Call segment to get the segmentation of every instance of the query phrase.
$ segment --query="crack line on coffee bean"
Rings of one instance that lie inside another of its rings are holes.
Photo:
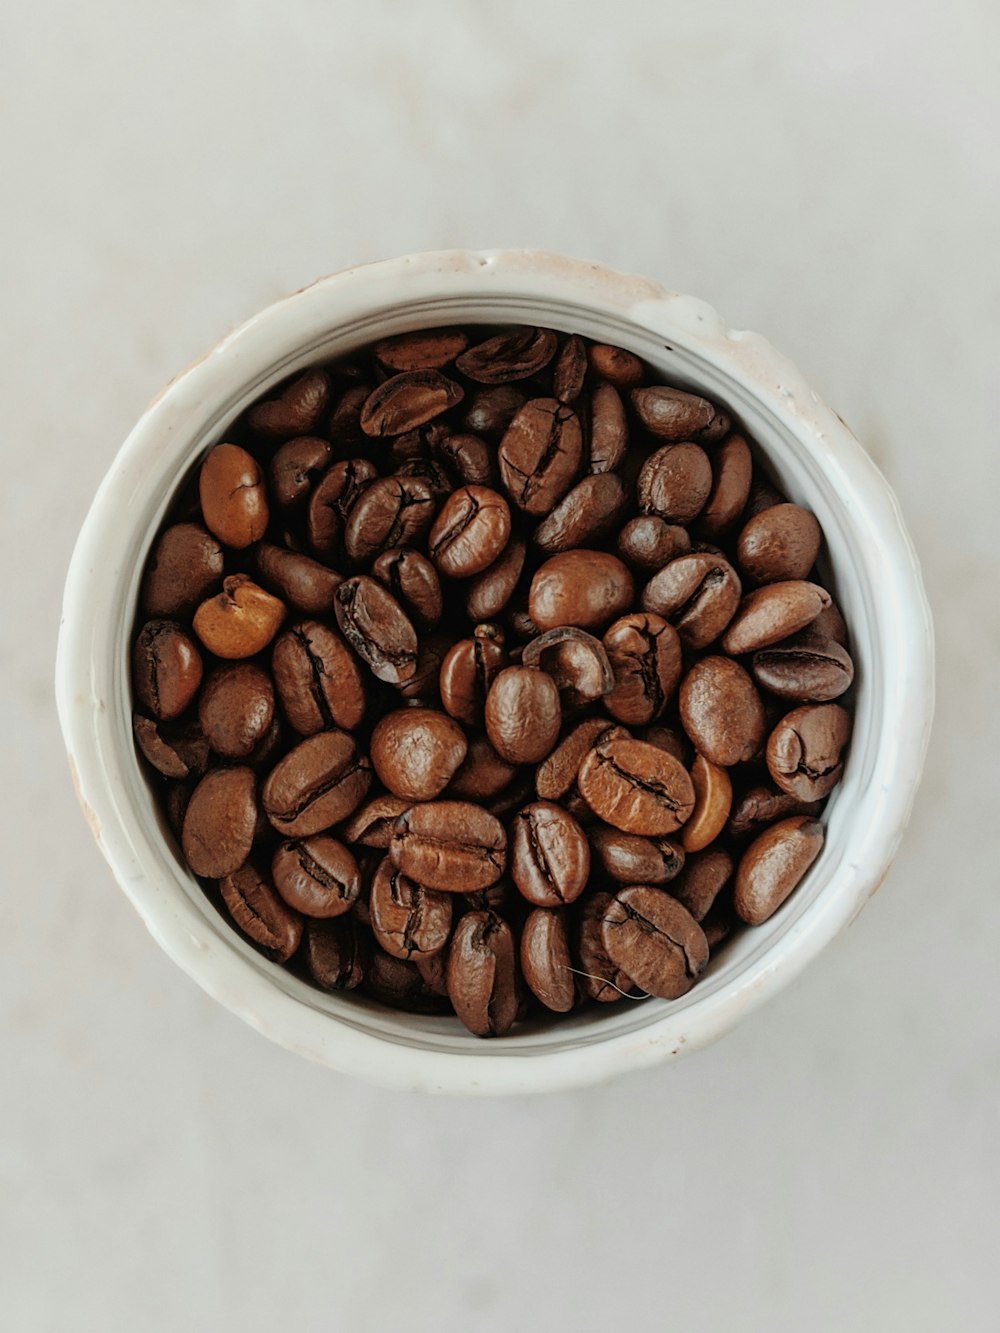
[[[656,658],[658,645],[656,637],[649,634],[641,634],[646,649],[638,657],[639,673],[646,692],[653,704],[653,717],[657,716],[662,711],[665,701],[665,697],[660,681]]]
[[[331,777],[299,798],[299,802],[288,811],[266,810],[267,815],[286,824],[292,822],[303,814],[318,800],[358,773],[367,771],[367,765],[363,757],[341,773]]]
[[[302,844],[298,844],[296,850],[297,859],[302,870],[311,878],[326,888],[335,890],[343,898],[347,897],[347,887],[345,883],[338,879],[307,852]]]
[[[663,940],[684,956],[685,972],[688,977],[694,979],[700,974],[700,970],[693,967],[687,947],[685,943],[676,939],[665,930],[655,924],[629,904],[622,902],[619,898],[619,905],[625,912],[627,917],[633,921],[644,934],[651,935]],[[624,925],[625,921],[617,922],[611,921],[610,925]]]
[[[334,721],[321,679],[325,676],[321,657],[313,654],[307,635],[297,627],[291,632],[299,642],[309,666],[312,679],[309,691],[317,708],[325,730],[334,726]]]
[[[725,573],[717,566],[708,572],[689,597],[672,613],[666,617],[671,624],[676,627],[690,614],[694,614],[699,609],[702,599],[715,588],[723,584],[726,580]]]
[[[518,817],[526,827],[529,843],[538,871],[546,881],[551,891],[562,901],[563,897],[556,877],[550,867],[546,853],[539,839],[538,832],[538,821],[534,815],[522,813]]]
[[[461,853],[467,853],[489,862],[495,867],[502,871],[505,865],[505,855],[503,849],[492,849],[479,844],[462,843],[456,849]],[[399,842],[404,843],[408,840],[417,842],[421,845],[433,848],[442,848],[446,851],[456,851],[455,842],[424,833],[413,834],[405,833],[399,836]]]
[[[599,755],[598,762],[605,767],[609,767],[628,784],[648,792],[661,800],[671,811],[676,812],[681,808],[681,803],[660,783],[653,778],[640,776],[629,772],[620,768],[613,758]]]

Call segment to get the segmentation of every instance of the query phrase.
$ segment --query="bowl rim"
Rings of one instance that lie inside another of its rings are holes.
[[[73,779],[88,823],[119,883],[164,951],[206,991],[264,1035],[329,1067],[395,1088],[477,1093],[554,1091],[597,1083],[710,1044],[791,981],[860,911],[887,873],[912,807],[929,738],[933,707],[933,633],[917,559],[891,488],[842,420],[823,404],[793,365],[758,335],[728,328],[705,302],[669,291],[655,281],[542,251],[447,251],[406,255],[330,274],[256,313],[168,383],[149,405],[115,456],[84,521],[68,570],[57,652],[56,699]],[[393,1043],[305,1005],[252,973],[236,948],[215,947],[186,905],[148,873],[141,831],[131,817],[118,779],[102,760],[116,726],[93,614],[94,578],[121,540],[121,514],[128,511],[153,461],[182,431],[187,417],[265,364],[270,382],[285,376],[275,347],[302,349],[306,336],[327,331],[353,310],[371,314],[450,290],[485,300],[511,294],[529,301],[585,302],[628,319],[664,340],[696,346],[699,356],[742,385],[801,440],[821,446],[826,464],[838,466],[859,518],[879,536],[866,561],[878,578],[875,592],[898,637],[890,702],[896,719],[895,748],[879,775],[880,828],[870,821],[865,863],[847,866],[843,880],[726,989],[687,1008],[680,1020],[668,1010],[638,1030],[557,1050],[489,1058],[498,1044],[482,1042],[459,1054]]]

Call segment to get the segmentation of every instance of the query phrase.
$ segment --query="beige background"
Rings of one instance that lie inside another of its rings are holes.
[[[183,0],[167,3],[9,4],[0,25],[2,512],[3,957],[0,963],[4,1087],[0,1110],[0,1324],[16,1333],[39,1330],[469,1330],[988,1330],[996,1327],[1000,1075],[997,864],[998,458],[999,12],[989,0],[801,0],[797,3],[433,3]],[[865,440],[895,486],[924,561],[939,630],[940,702],[927,776],[898,865],[863,918],[791,989],[709,1052],[586,1094],[486,1103],[392,1095],[331,1075],[273,1047],[213,1004],[161,955],[112,881],[73,801],[53,713],[51,675],[62,579],[78,524],[117,446],[160,383],[263,303],[329,269],[409,250],[462,244],[548,247],[651,275],[712,301],[734,325],[757,328],[793,357]]]

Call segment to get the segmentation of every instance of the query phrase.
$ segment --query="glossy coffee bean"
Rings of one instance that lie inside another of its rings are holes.
[[[329,616],[332,612],[334,594],[343,577],[334,570],[301,553],[266,543],[258,543],[254,553],[260,583],[288,606],[303,614],[311,616]]]
[[[330,402],[331,384],[329,376],[323,370],[310,370],[288,384],[274,397],[253,406],[247,416],[248,425],[257,433],[268,439],[283,439],[312,432]]]
[[[734,863],[732,855],[724,848],[710,848],[694,852],[688,856],[683,870],[671,884],[669,890],[671,896],[676,898],[700,924],[707,916],[733,875]]]
[[[740,840],[760,833],[769,825],[793,815],[817,816],[821,807],[821,801],[802,801],[797,797],[765,785],[757,785],[748,789],[736,800],[726,827],[726,834],[729,838]]]
[[[500,557],[511,535],[511,515],[507,502],[496,492],[483,486],[466,486],[452,493],[437,516],[429,535],[428,548],[432,560],[443,577],[464,579],[482,573]]]
[[[687,529],[679,525],[669,523],[658,515],[650,514],[632,518],[623,527],[617,540],[617,550],[620,557],[641,574],[654,574],[678,556],[690,551],[691,541]]]
[[[675,691],[681,672],[681,646],[677,633],[662,617],[652,613],[633,613],[615,621],[602,637],[614,677],[614,688],[604,696],[604,706],[616,719],[627,725],[644,725],[662,714]]]
[[[532,536],[533,544],[545,553],[553,553],[596,544],[616,527],[626,507],[627,496],[624,484],[616,472],[587,475],[574,486],[539,524]]]
[[[435,455],[466,485],[477,485],[495,489],[498,482],[498,472],[495,450],[479,436],[468,432],[458,432],[445,435],[433,444]]]
[[[729,816],[732,800],[732,785],[727,769],[711,762],[699,753],[695,759],[690,771],[695,793],[694,809],[682,832],[681,841],[686,853],[698,852],[709,846],[721,833]]]
[[[288,508],[304,503],[313,487],[333,461],[333,448],[327,440],[316,436],[300,436],[287,441],[278,448],[272,457],[268,467],[270,492],[276,504],[283,508]]]
[[[588,357],[591,369],[596,376],[621,390],[626,390],[641,384],[644,374],[642,362],[634,354],[616,346],[594,343],[588,347]]]
[[[573,334],[565,341],[556,358],[553,368],[553,394],[559,401],[569,404],[574,403],[583,390],[588,364],[586,346],[583,339],[578,335]]]
[[[830,602],[829,594],[821,586],[805,581],[798,580],[772,583],[751,592],[745,596],[722,638],[721,645],[726,654],[738,655],[758,651],[789,637],[808,626]]]
[[[455,1012],[466,1028],[479,1037],[503,1036],[511,1027],[517,1015],[518,1006],[515,941],[510,927],[498,914],[488,911],[470,911],[463,916],[456,926],[448,957],[447,982],[448,994]]]
[[[471,638],[459,640],[445,655],[441,663],[439,679],[440,698],[445,711],[452,717],[470,727],[481,727],[486,699],[493,682],[506,664],[507,656],[502,633],[496,625],[482,624],[477,626]]]
[[[295,731],[305,737],[335,726],[352,731],[360,724],[365,712],[365,689],[358,662],[341,637],[333,630],[318,621],[306,620],[297,623],[276,639],[272,653],[272,671],[284,714]]]
[[[752,481],[752,456],[745,437],[731,433],[711,456],[713,478],[711,491],[698,519],[698,533],[704,540],[717,541],[733,529],[746,508]]]
[[[372,463],[362,458],[350,458],[334,462],[315,485],[309,498],[307,512],[307,535],[310,548],[318,558],[328,561],[336,560],[348,515],[364,490],[378,478],[378,472]]]
[[[724,558],[705,552],[691,552],[677,557],[660,569],[642,591],[642,606],[666,618],[673,625],[688,651],[696,651],[705,648],[721,635],[734,616],[740,603],[741,585],[735,570]]]
[[[824,832],[822,824],[806,816],[794,816],[771,826],[751,843],[742,856],[737,871],[733,899],[736,914],[748,924],[757,925],[767,920],[782,904],[796,887],[819,854],[823,844]]]
[[[284,902],[271,885],[249,862],[221,879],[219,886],[224,903],[235,923],[274,962],[284,963],[295,953],[301,940],[303,924],[301,917]]]
[[[217,656],[229,660],[237,660],[253,656],[265,649],[275,636],[285,616],[285,605],[245,575],[237,574],[224,579],[222,592],[201,603],[194,615],[193,628],[204,646]]]
[[[393,596],[376,580],[362,575],[345,580],[336,591],[334,609],[338,625],[345,639],[378,679],[393,685],[402,685],[414,676],[417,664],[417,635],[411,622]]]
[[[341,827],[342,838],[349,845],[359,844],[366,847],[384,849],[388,848],[395,822],[402,813],[409,808],[412,802],[387,793],[372,798],[356,810]]]
[[[709,950],[704,932],[687,910],[666,892],[651,886],[636,885],[620,889],[610,902],[601,920],[601,938],[610,959],[648,993],[666,999],[675,999],[688,992],[708,963]]]
[[[464,431],[484,436],[491,440],[498,440],[506,430],[516,414],[525,403],[527,395],[512,384],[504,384],[480,390],[466,398],[460,418]]]
[[[342,843],[327,835],[321,834],[297,840],[284,841],[275,851],[271,866],[273,883],[282,900],[295,910],[307,917],[326,919],[340,916],[349,911],[359,896],[361,888],[361,874],[355,858]]]
[[[591,632],[601,632],[615,619],[629,610],[634,597],[634,582],[626,566],[616,557],[606,552],[578,549],[557,554],[544,562],[532,579],[529,595],[529,613],[538,630],[542,631],[571,625]]]
[[[540,517],[550,512],[570,487],[579,469],[582,455],[582,434],[579,420],[574,411],[554,398],[538,398],[528,402],[517,412],[506,431],[498,449],[498,459],[501,481],[514,506],[530,515]]]
[[[350,915],[327,920],[306,920],[304,926],[302,952],[310,977],[316,985],[325,990],[353,990],[362,983],[364,972],[364,953],[355,921]]]
[[[712,656],[701,659],[693,665],[681,682],[679,693],[680,717],[685,730],[697,750],[714,764],[725,767],[750,760],[758,753],[764,736],[765,724],[764,710],[751,678],[741,666],[730,658]]]
[[[218,540],[198,523],[176,523],[164,531],[154,545],[142,582],[141,603],[146,616],[158,618],[170,618],[190,612],[214,587],[221,584],[224,568],[223,552]]]
[[[518,768],[500,757],[485,736],[474,736],[469,740],[466,757],[455,773],[447,788],[447,796],[452,799],[489,803],[508,788],[517,774]]]
[[[587,998],[603,1003],[616,1003],[636,989],[632,978],[611,959],[603,941],[602,921],[615,896],[611,892],[599,891],[587,895],[582,902],[573,939],[576,974],[576,983]]]
[[[580,722],[568,731],[560,742],[536,769],[536,790],[540,799],[555,801],[565,797],[575,783],[580,765],[586,756],[599,740],[613,731],[621,733],[612,720],[605,717],[593,717]]]
[[[551,361],[557,350],[557,337],[551,330],[532,328],[512,328],[474,345],[457,358],[456,368],[469,378],[483,384],[498,385],[529,378],[544,368]]]
[[[539,801],[526,806],[518,812],[511,825],[510,872],[515,884],[525,898],[535,906],[556,907],[575,901],[586,887],[590,869],[590,848],[582,828],[567,811],[551,802]]]
[[[354,740],[344,731],[328,730],[307,738],[290,750],[271,771],[263,784],[261,795],[264,812],[275,828],[286,836],[305,837],[321,832],[351,815],[364,799],[371,782],[371,768],[367,758],[359,754]]]
[[[453,893],[471,892],[488,887],[500,878],[506,867],[507,840],[503,825],[483,808],[466,802],[441,800],[413,806],[402,814],[396,822],[389,848],[393,864],[410,878],[427,887]]]
[[[469,338],[462,329],[443,328],[410,332],[383,339],[374,345],[373,351],[378,360],[389,369],[398,372],[434,369],[442,370],[466,349]]]
[[[697,517],[704,507],[712,488],[712,471],[708,456],[696,443],[682,443],[661,448],[643,463],[637,482],[637,497],[642,514],[656,514],[671,523],[687,524]]]
[[[418,956],[427,956],[440,952],[447,943],[451,932],[454,895],[438,892],[416,883],[400,872],[387,855],[381,863],[372,881],[369,907],[372,929],[378,943],[391,955],[408,960]]]
[[[594,747],[582,762],[577,779],[580,793],[597,816],[622,831],[648,836],[666,835],[675,832],[689,818],[694,806],[694,790],[688,773],[676,759],[648,743],[629,739],[603,740]]]
[[[565,916],[561,911],[538,907],[529,913],[522,928],[519,947],[521,971],[528,988],[546,1008],[555,1012],[564,1013],[572,1009],[576,998],[576,988]]]
[[[489,621],[500,615],[511,599],[524,567],[527,548],[523,539],[513,536],[499,557],[478,575],[470,579],[465,590],[465,607],[467,616],[474,621]]]
[[[372,392],[361,410],[360,425],[365,434],[372,437],[399,435],[432,420],[459,403],[465,394],[458,383],[434,369],[401,372],[387,379]]]
[[[274,718],[275,698],[271,679],[263,669],[252,663],[241,663],[217,669],[206,680],[200,694],[198,708],[199,725],[208,743],[217,754],[229,759],[247,759],[266,736]]]
[[[216,768],[205,774],[194,789],[185,811],[181,839],[185,859],[195,875],[219,879],[231,874],[242,866],[250,854],[257,822],[256,781],[253,771],[249,767]]]
[[[843,752],[850,734],[850,716],[840,705],[832,704],[804,705],[787,714],[773,730],[768,740],[766,755],[768,769],[772,779],[781,790],[802,800],[811,801],[825,797],[840,780],[843,770]]]
[[[721,439],[729,429],[729,420],[726,414],[707,399],[670,387],[660,385],[633,389],[630,394],[631,404],[640,423],[646,431],[658,438],[669,441],[684,441],[703,440],[709,442]]]
[[[398,475],[372,481],[356,499],[347,516],[343,534],[344,547],[348,559],[354,566],[365,565],[387,550],[404,545],[416,545],[423,542],[434,520],[436,502],[431,488],[427,481],[419,477]]]
[[[372,575],[388,589],[416,627],[422,630],[432,629],[440,620],[443,610],[443,600],[441,582],[432,562],[419,551],[404,547],[396,547],[383,552],[372,564]]]
[[[760,583],[807,579],[819,552],[822,536],[819,524],[812,513],[796,504],[783,503],[775,505],[752,517],[741,530],[737,542],[737,557],[740,567],[751,580]]]
[[[831,639],[816,638],[810,625],[805,632],[754,653],[750,669],[758,684],[780,698],[798,701],[825,702],[841,696],[852,684],[854,672],[853,662],[846,649]]]
[[[190,636],[175,621],[153,620],[144,625],[134,643],[132,655],[132,676],[135,693],[141,705],[162,722],[180,716],[192,702],[201,683],[203,671],[201,656]]]
[[[673,881],[685,865],[685,853],[681,845],[664,837],[650,838],[624,832],[605,824],[598,824],[588,829],[587,836],[597,862],[608,876],[620,883],[628,884],[641,883],[660,885]]]
[[[199,474],[199,493],[204,524],[223,544],[235,549],[243,549],[262,538],[268,525],[269,509],[263,475],[255,458],[238,446],[224,443],[214,447],[205,458]]]
[[[484,713],[485,728],[491,744],[502,758],[513,764],[538,763],[546,757],[558,739],[561,722],[561,709],[558,687],[547,673],[531,667],[513,666],[502,670],[494,680],[487,695]]]
[[[625,457],[629,436],[627,418],[624,405],[616,388],[609,383],[596,385],[589,399],[587,466],[589,472],[596,474],[608,473],[617,469]]]
[[[371,761],[380,781],[396,796],[412,801],[431,801],[443,792],[467,756],[467,741],[462,728],[445,713],[421,706],[392,711],[380,720],[373,731],[370,744]]]

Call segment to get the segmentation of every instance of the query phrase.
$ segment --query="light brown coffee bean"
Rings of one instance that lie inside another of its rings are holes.
[[[453,896],[426,888],[401,873],[386,855],[376,872],[371,885],[370,914],[373,933],[380,946],[393,956],[409,960],[419,956],[427,956],[440,952],[448,942],[452,924]]]
[[[641,513],[658,515],[671,523],[687,524],[697,517],[705,505],[712,487],[712,470],[708,457],[698,445],[687,442],[660,448],[642,464],[637,482],[637,495]]]
[[[651,886],[637,885],[619,889],[601,919],[601,938],[609,958],[629,975],[637,985],[650,994],[666,999],[678,998],[689,990],[707,965],[709,950],[704,933],[687,910],[666,892]]]
[[[447,970],[448,994],[455,1012],[466,1028],[479,1037],[503,1036],[512,1027],[517,1015],[518,1005],[515,942],[510,926],[495,913],[471,911],[465,914],[456,926],[448,957]]]
[[[624,561],[643,574],[655,574],[676,557],[689,551],[691,543],[687,530],[683,526],[670,524],[658,515],[642,515],[629,520],[621,530],[617,544],[618,554]]]
[[[497,626],[486,623],[477,626],[471,639],[461,639],[451,647],[442,659],[439,678],[440,698],[445,711],[452,717],[472,728],[481,726],[486,699],[493,682],[508,661],[502,633]]]
[[[689,818],[694,806],[694,790],[689,775],[675,758],[647,743],[630,739],[605,739],[593,748],[580,765],[577,781],[580,793],[597,816],[622,831],[647,836],[659,836],[673,833]]]
[[[505,549],[511,533],[511,515],[506,501],[496,492],[483,486],[467,486],[453,492],[440,511],[429,534],[428,549],[432,560],[443,576],[458,579],[480,574],[497,560]]]
[[[463,330],[455,328],[441,328],[404,333],[380,340],[373,348],[374,354],[383,365],[396,372],[437,369],[442,370],[466,349],[469,339]]]
[[[561,1013],[569,1012],[573,1008],[576,997],[575,975],[573,971],[565,915],[561,911],[538,907],[530,912],[522,928],[520,942],[520,963],[525,982],[533,994],[547,1009]]]
[[[257,820],[256,781],[253,771],[247,767],[216,768],[205,774],[192,793],[184,815],[181,843],[185,859],[194,874],[204,877],[220,879],[239,869],[250,855]]]
[[[618,468],[625,456],[628,445],[628,424],[624,405],[616,388],[608,382],[596,386],[589,400],[589,413],[587,439],[588,445],[587,452],[588,470],[595,474],[608,473]]]
[[[478,575],[469,580],[465,590],[465,607],[467,616],[474,621],[489,621],[502,613],[511,599],[524,567],[527,548],[525,543],[520,537],[512,536],[505,549],[495,561]]]
[[[266,736],[274,718],[274,691],[270,677],[258,665],[242,662],[232,666],[219,668],[208,677],[200,694],[198,709],[200,727],[212,749],[218,754],[230,759],[247,759]]]
[[[730,423],[727,414],[705,398],[680,390],[661,385],[633,389],[630,396],[633,408],[641,424],[650,434],[667,441],[719,440],[729,431]]]
[[[734,656],[757,651],[787,638],[805,628],[830,602],[829,594],[820,586],[806,581],[796,580],[768,584],[749,593],[743,599],[721,640],[722,650]]]
[[[574,486],[539,524],[532,536],[533,544],[544,552],[551,553],[597,544],[616,527],[626,507],[627,497],[623,482],[615,472],[587,475]]]
[[[692,552],[673,559],[653,577],[643,590],[641,598],[643,607],[659,614],[673,625],[685,647],[692,651],[702,650],[722,634],[740,605],[741,587],[737,573],[724,558],[705,552]]]
[[[557,801],[564,797],[575,782],[580,765],[587,754],[602,737],[613,730],[617,733],[626,734],[608,718],[597,717],[584,720],[573,727],[536,769],[535,778],[536,791],[540,799]]]
[[[750,760],[758,753],[764,736],[765,723],[764,710],[751,678],[737,662],[720,656],[700,658],[691,668],[681,682],[679,696],[681,723],[696,749],[714,764],[725,767]]]
[[[486,731],[492,745],[502,758],[513,764],[539,763],[547,756],[557,741],[561,723],[561,708],[558,689],[551,677],[543,671],[523,666],[507,667],[497,675],[487,695],[484,713]]]
[[[766,754],[768,770],[772,779],[781,790],[802,800],[812,801],[826,796],[840,780],[843,770],[843,752],[850,735],[851,725],[850,715],[840,705],[832,704],[804,705],[787,714],[773,730],[768,740]]]
[[[588,346],[588,357],[591,369],[596,376],[621,390],[626,390],[640,385],[644,375],[642,362],[638,357],[622,348],[605,344],[595,343]]]
[[[445,713],[428,708],[412,707],[391,712],[380,719],[372,734],[370,745],[371,760],[379,779],[395,795],[411,801],[429,801],[441,794],[467,756],[467,741],[462,729]]]
[[[224,568],[223,552],[217,539],[198,523],[177,523],[166,529],[157,540],[152,550],[142,582],[141,601],[144,614],[157,618],[168,618],[188,613],[222,580]]]
[[[563,712],[579,709],[609,693],[614,687],[615,679],[608,655],[601,641],[579,629],[567,627],[547,631],[529,641],[524,647],[521,659],[522,666],[539,668],[552,678],[559,692]]]
[[[285,616],[285,605],[243,574],[227,576],[223,582],[223,591],[201,603],[193,617],[193,627],[203,645],[217,656],[229,660],[244,659],[263,651],[275,636]]]
[[[359,754],[354,740],[344,731],[328,730],[305,739],[288,752],[272,770],[263,784],[261,795],[265,814],[278,831],[293,837],[305,837],[322,832],[351,815],[363,801],[371,782],[371,768],[367,758]]]
[[[272,861],[272,877],[275,888],[284,902],[307,917],[327,919],[340,916],[351,910],[361,892],[361,874],[355,859],[343,843],[323,834],[283,843],[275,851]]]
[[[717,541],[734,527],[745,509],[749,496],[752,479],[752,456],[746,440],[739,434],[729,434],[712,457],[713,481],[711,491],[698,519],[698,533],[706,540]]]
[[[507,838],[502,824],[485,809],[467,802],[438,800],[430,803],[414,805],[400,816],[396,823],[389,849],[393,862],[404,874],[427,887],[446,892],[467,893],[486,888],[500,879],[506,867]]]
[[[681,646],[677,633],[662,617],[652,613],[634,613],[615,621],[603,637],[614,678],[614,688],[604,697],[604,705],[615,718],[627,725],[640,725],[651,721],[662,714],[675,691],[681,672]]]
[[[782,699],[823,702],[839,697],[851,686],[854,673],[853,661],[845,649],[833,640],[817,638],[811,625],[800,634],[754,654],[751,665],[752,673],[757,683]]]
[[[634,598],[634,583],[628,569],[617,557],[602,551],[580,549],[560,553],[545,561],[532,578],[529,596],[529,615],[540,632],[560,627],[572,626],[592,632],[602,631],[615,619],[629,610]]]
[[[473,736],[469,741],[466,757],[449,784],[446,793],[449,798],[489,803],[507,789],[517,774],[518,768],[500,757],[485,736]]]
[[[414,624],[421,629],[432,629],[439,623],[443,610],[443,597],[441,583],[433,564],[420,552],[404,546],[385,551],[372,564],[372,575],[389,590]]]
[[[301,917],[282,900],[273,887],[251,864],[247,863],[226,877],[221,878],[219,886],[223,900],[232,918],[246,936],[255,942],[273,962],[284,963],[295,953],[301,940],[303,925]]]
[[[691,816],[685,825],[681,837],[685,853],[698,852],[710,845],[721,833],[729,816],[732,800],[732,787],[729,775],[725,768],[711,762],[698,753],[691,768],[691,777],[695,792],[695,805]]]
[[[266,530],[269,518],[269,511],[262,472],[255,459],[239,446],[223,443],[214,447],[205,458],[199,473],[199,491],[202,514],[206,527],[224,544],[235,549],[243,549],[261,538]]]
[[[387,379],[372,392],[361,409],[360,426],[366,435],[376,437],[401,434],[426,423],[453,407],[463,399],[464,392],[460,385],[434,369],[401,372]]]
[[[796,504],[781,503],[767,509],[751,518],[742,529],[737,540],[737,557],[740,567],[752,580],[761,583],[806,579],[818,555],[822,538],[820,526],[812,513]]]
[[[752,842],[742,857],[737,870],[733,901],[737,915],[748,924],[759,925],[773,915],[798,885],[821,851],[824,838],[823,824],[806,816],[793,816],[773,825]]]

